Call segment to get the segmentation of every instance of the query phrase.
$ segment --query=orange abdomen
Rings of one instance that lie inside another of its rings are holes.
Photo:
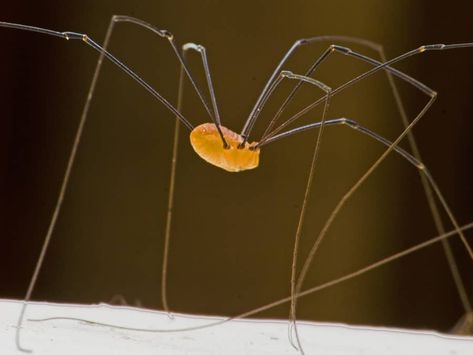
[[[238,148],[243,139],[240,135],[223,126],[220,126],[221,130],[226,141],[229,146],[228,148],[224,148],[222,140],[215,124],[211,123],[204,123],[194,128],[190,135],[190,141],[193,148],[200,157],[209,163],[230,172],[237,172],[256,168],[259,163],[259,148],[253,148],[255,143],[245,143],[244,147]]]

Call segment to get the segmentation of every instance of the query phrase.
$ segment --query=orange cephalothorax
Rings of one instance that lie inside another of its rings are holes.
[[[242,143],[243,139],[240,135],[223,126],[219,126],[229,147],[225,148],[215,124],[211,123],[206,123],[198,126],[193,129],[190,135],[190,141],[193,148],[200,157],[209,163],[230,172],[237,172],[256,168],[259,163],[259,148],[254,148],[255,143],[245,143],[242,148],[237,147]]]

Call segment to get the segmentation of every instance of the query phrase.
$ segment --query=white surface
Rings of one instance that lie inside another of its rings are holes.
[[[236,320],[220,325],[200,330],[166,333],[148,333],[116,329],[109,327],[68,320],[56,320],[45,322],[37,322],[25,321],[22,333],[22,345],[33,350],[35,354],[61,355],[68,354],[86,355],[157,354],[161,355],[174,354],[217,354],[221,355],[244,354],[299,354],[289,345],[287,321],[243,320]],[[335,324],[322,324],[299,322],[299,330],[306,354],[361,354],[366,355],[390,354],[469,355],[473,354],[473,338],[447,336],[436,333],[390,329],[346,326]],[[26,318],[63,317],[75,317],[133,327],[172,329],[212,323],[223,318],[182,315],[175,314],[173,320],[161,312],[103,305],[94,305],[90,306],[43,303],[33,303],[28,306]],[[0,355],[18,354],[14,342],[16,321],[21,305],[19,301],[0,300]]]

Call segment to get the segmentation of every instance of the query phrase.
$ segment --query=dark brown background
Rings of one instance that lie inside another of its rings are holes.
[[[130,303],[139,300],[145,307],[160,308],[160,273],[173,122],[173,116],[133,81],[107,62],[103,70],[58,226],[34,295],[37,300],[91,303],[108,300],[115,294],[123,294]],[[430,1],[333,1],[145,1],[116,1],[37,2],[20,2],[2,6],[2,20],[56,29],[84,32],[101,42],[112,14],[133,15],[173,32],[179,44],[191,41],[206,45],[224,125],[239,132],[262,86],[281,57],[297,38],[326,34],[358,36],[384,44],[389,58],[423,44],[473,42],[470,2],[453,0],[440,6]],[[232,175],[209,166],[194,155],[184,135],[181,141],[169,279],[170,306],[176,311],[233,315],[288,295],[292,247],[315,131],[273,144],[264,149],[259,170]],[[1,192],[0,297],[22,299],[46,230],[96,60],[97,53],[81,44],[8,29],[0,29],[1,52],[0,63],[0,183]],[[363,277],[301,300],[299,317],[316,320],[448,330],[463,312],[439,245],[435,246]],[[305,286],[314,285],[346,273],[436,234],[416,171],[398,157],[392,155],[364,185],[340,215],[324,243]],[[461,223],[472,222],[472,180],[473,49],[424,54],[397,66],[439,92],[439,99],[415,130],[425,160]],[[331,128],[326,131],[318,173],[304,231],[305,252],[338,199],[382,151],[382,147],[347,129]],[[110,49],[175,103],[178,66],[166,42],[141,29],[127,24],[118,26]],[[334,98],[329,117],[350,117],[393,140],[402,129],[385,75],[381,73]],[[321,69],[317,78],[334,87],[369,68],[354,60],[336,54]],[[287,68],[301,73],[329,43],[301,50]],[[406,84],[399,85],[411,117],[422,108],[427,99]],[[188,88],[183,113],[195,124],[209,120]],[[472,265],[457,239],[453,245],[472,299]],[[277,94],[254,132],[256,139],[282,96]],[[290,109],[291,113],[319,92],[307,89]],[[262,317],[287,317],[287,306],[258,315]],[[197,55],[190,58],[194,72],[201,73]],[[318,120],[321,112],[315,112],[305,120]],[[352,45],[367,55],[376,56],[372,51]]]

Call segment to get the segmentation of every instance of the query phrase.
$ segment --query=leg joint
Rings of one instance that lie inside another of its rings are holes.
[[[347,55],[353,52],[352,51],[350,48],[337,45],[331,45],[330,48],[332,51],[336,51],[341,53]]]
[[[341,118],[340,121],[342,124],[347,125],[354,129],[358,129],[359,127],[359,123],[354,120],[346,118]]]

